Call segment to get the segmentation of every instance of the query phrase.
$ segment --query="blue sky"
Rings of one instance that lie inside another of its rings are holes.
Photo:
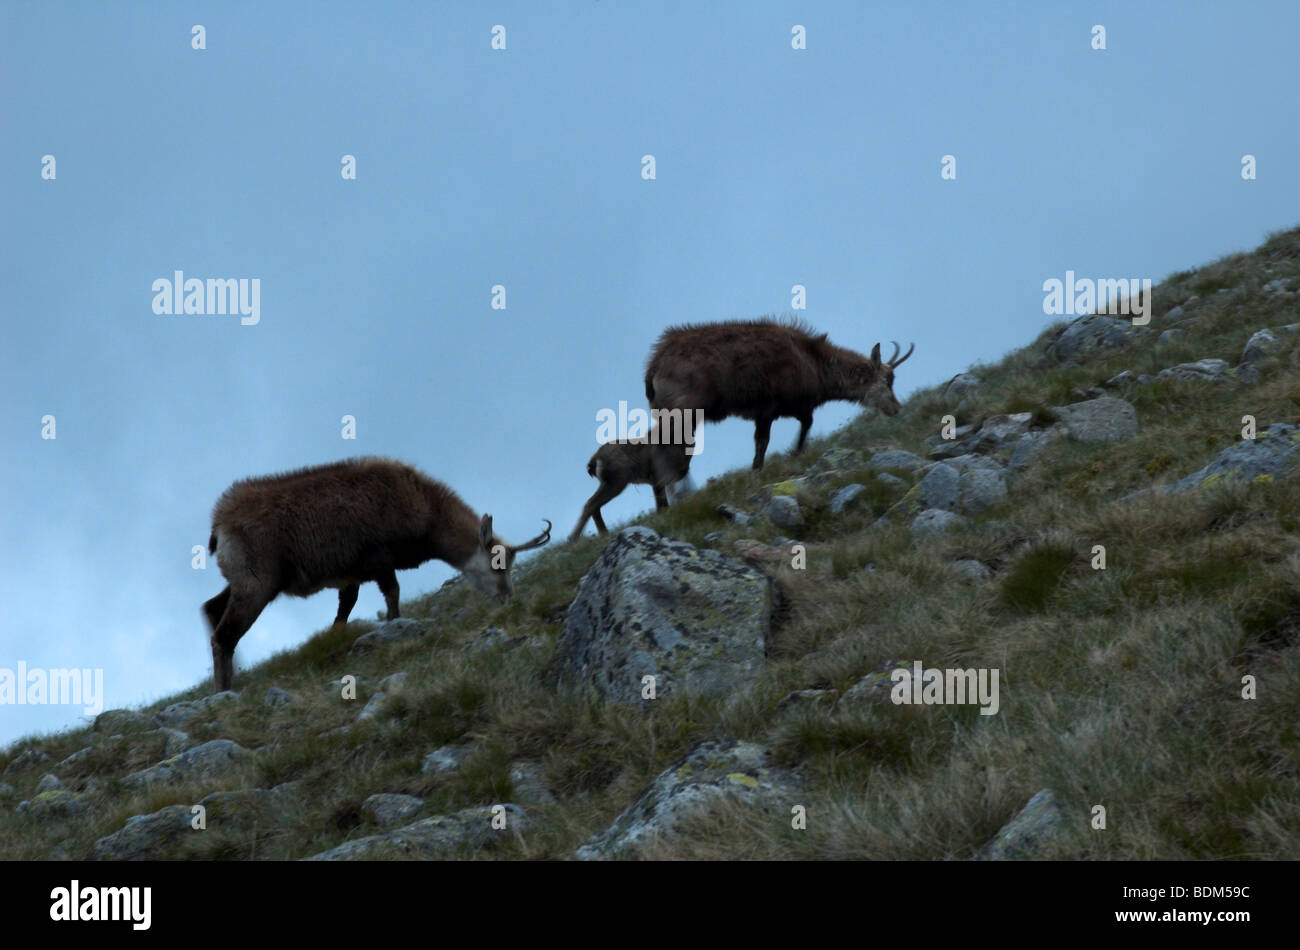
[[[1297,224],[1297,3],[947,3],[168,3],[74,4],[0,3],[0,398],[0,491],[0,666],[103,668],[106,708],[143,703],[212,675],[200,604],[224,585],[216,569],[191,570],[191,546],[206,543],[212,503],[232,480],[362,454],[398,456],[451,485],[509,539],[530,538],[548,517],[562,538],[595,485],[586,475],[599,409],[644,405],[642,370],[649,347],[664,325],[789,312],[793,284],[807,286],[806,318],[842,345],[866,351],[878,340],[916,341],[916,356],[898,373],[900,397],[1024,344],[1044,326],[1041,282],[1071,269],[1082,275],[1156,278],[1257,244],[1271,231]],[[261,322],[244,327],[237,316],[155,315],[151,282],[178,269],[193,277],[260,279]],[[247,665],[300,642],[332,620],[335,598],[275,601],[243,640],[237,659]],[[695,480],[749,464],[753,426],[735,419],[704,430]],[[0,706],[0,742],[85,720],[70,706]],[[452,570],[437,562],[400,576],[404,598],[437,586]],[[611,525],[653,506],[649,488],[631,489],[605,510]],[[815,436],[845,423],[857,410],[835,403],[817,412]],[[373,619],[383,598],[368,584],[353,616]],[[784,419],[773,428],[772,451],[788,449],[798,424]],[[1258,180],[1241,180],[1242,155],[1256,155]],[[940,180],[942,155],[956,156],[957,180]],[[1092,25],[1105,25],[1107,50],[1090,48]],[[506,26],[506,50],[490,49],[493,25]],[[339,437],[345,414],[357,418],[356,441]],[[807,49],[791,49],[793,25],[807,27]],[[356,156],[356,180],[340,177],[342,156]],[[57,439],[40,438],[44,415],[56,416]],[[191,49],[193,25],[206,27],[206,50]],[[657,179],[642,180],[644,154],[655,155]],[[506,287],[506,310],[490,308],[495,284]],[[57,178],[42,179],[42,156],[55,156]]]

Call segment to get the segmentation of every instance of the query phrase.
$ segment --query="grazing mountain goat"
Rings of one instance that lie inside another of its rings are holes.
[[[216,688],[223,691],[232,687],[234,647],[264,609],[280,592],[303,598],[328,587],[340,590],[336,624],[346,623],[362,583],[376,581],[385,598],[389,620],[399,617],[397,570],[414,568],[431,559],[441,559],[461,571],[471,586],[504,602],[512,592],[510,569],[517,553],[546,544],[551,527],[524,545],[511,546],[493,533],[491,515],[477,516],[451,489],[403,463],[379,458],[359,458],[236,483],[224,492],[214,508],[209,548],[229,586],[202,606],[210,628]]]
[[[825,334],[817,335],[803,323],[763,319],[670,327],[663,332],[650,354],[645,375],[646,394],[653,409],[702,409],[705,421],[720,421],[733,415],[755,421],[754,470],[762,469],[773,420],[784,416],[798,419],[801,426],[795,453],[803,451],[815,408],[830,400],[846,400],[877,408],[891,417],[901,409],[893,392],[894,370],[913,354],[914,344],[900,359],[897,343],[889,362],[882,362],[878,342],[869,357],[831,344]]]
[[[619,495],[630,484],[651,484],[653,488],[657,511],[668,507],[667,488],[686,476],[689,460],[684,442],[658,444],[658,438],[663,429],[657,425],[649,434],[638,439],[608,442],[600,446],[590,459],[587,468],[588,474],[600,480],[600,485],[583,508],[581,516],[569,540],[573,541],[580,537],[588,519],[593,519],[599,532],[604,535],[607,531],[600,508]]]

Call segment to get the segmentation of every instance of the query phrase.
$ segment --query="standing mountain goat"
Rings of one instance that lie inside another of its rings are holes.
[[[686,477],[689,462],[685,442],[659,444],[658,437],[665,429],[656,426],[649,434],[638,439],[608,442],[600,446],[590,459],[587,468],[588,474],[598,479],[601,484],[585,505],[576,527],[570,536],[570,542],[580,537],[588,519],[593,519],[599,532],[605,534],[607,530],[600,511],[602,506],[616,497],[630,484],[651,484],[653,488],[657,511],[668,507],[667,487]]]
[[[664,331],[651,352],[645,375],[646,394],[653,409],[702,409],[704,420],[716,422],[735,415],[755,422],[754,470],[762,469],[773,420],[782,417],[798,418],[801,427],[795,452],[803,451],[815,408],[830,400],[846,400],[877,408],[891,417],[901,409],[893,392],[894,370],[913,354],[914,345],[900,358],[897,343],[889,362],[882,362],[878,342],[868,357],[830,343],[826,334],[817,335],[803,323],[762,319],[671,327]]]
[[[549,539],[550,521],[545,532],[523,545],[509,546],[493,533],[491,515],[477,516],[450,488],[399,462],[377,458],[359,458],[236,483],[224,492],[214,508],[209,548],[229,586],[202,606],[210,628],[216,688],[224,691],[232,685],[234,647],[264,609],[280,592],[303,598],[328,587],[340,590],[336,624],[345,623],[356,601],[361,583],[376,581],[385,598],[389,620],[399,617],[397,570],[414,568],[431,559],[441,559],[461,571],[471,586],[504,602],[512,592],[510,569],[517,553],[544,545]]]

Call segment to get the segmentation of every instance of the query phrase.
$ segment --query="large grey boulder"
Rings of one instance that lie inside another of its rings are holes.
[[[1241,354],[1240,363],[1245,364],[1255,363],[1276,355],[1282,351],[1285,342],[1289,343],[1294,341],[1286,339],[1294,336],[1297,330],[1300,330],[1300,322],[1279,327],[1261,329],[1250,337]]]
[[[980,468],[971,468],[960,475],[958,487],[957,509],[964,514],[977,514],[1006,502],[1008,498],[1006,479],[1001,470]]]
[[[860,495],[867,490],[862,484],[854,483],[844,486],[837,490],[832,496],[829,503],[830,510],[833,515],[839,515]],[[892,477],[883,474],[882,477]]]
[[[919,501],[925,508],[936,508],[950,511],[956,508],[960,475],[956,469],[944,463],[934,464],[918,483]]]
[[[1284,423],[1274,423],[1257,432],[1254,439],[1242,440],[1222,451],[1217,458],[1201,469],[1168,486],[1166,490],[1183,491],[1222,481],[1244,482],[1249,481],[1269,481],[1287,472],[1300,461],[1300,426]]]
[[[679,688],[706,693],[724,692],[757,674],[762,667],[775,597],[770,579],[762,572],[710,550],[663,538],[649,528],[634,525],[616,535],[580,583],[576,598],[567,611],[554,670],[562,678],[591,684],[609,701],[621,704],[640,703],[644,676],[654,675],[657,699]]]
[[[30,800],[20,802],[15,809],[16,813],[34,820],[43,820],[57,818],[68,818],[82,813],[85,809],[84,797],[60,786],[48,787],[44,791],[39,790]]]
[[[1070,361],[1083,361],[1115,348],[1125,346],[1138,340],[1146,331],[1146,327],[1134,327],[1130,321],[1103,314],[1092,314],[1079,317],[1062,329],[1046,347],[1047,356],[1058,364]]]
[[[1018,471],[1028,466],[1035,458],[1052,445],[1064,438],[1062,431],[1063,427],[1058,424],[1050,428],[1025,433],[1016,443],[1010,459],[1009,466],[1013,471]]]
[[[250,751],[230,740],[217,739],[192,748],[148,768],[127,775],[122,781],[127,787],[139,787],[159,783],[171,783],[197,779],[205,779],[224,773],[249,760],[252,755]]]
[[[1022,810],[983,846],[977,856],[977,860],[1015,860],[1035,857],[1063,823],[1063,815],[1051,791],[1044,789],[1033,796]]]
[[[305,859],[315,861],[369,860],[401,857],[431,859],[447,857],[450,851],[463,847],[478,848],[489,847],[525,830],[528,825],[527,816],[518,805],[511,803],[505,805],[472,807],[450,814],[430,817],[387,832],[350,841]]]
[[[1135,436],[1138,430],[1136,409],[1127,401],[1114,397],[1104,396],[1099,398],[1053,408],[1054,415],[1063,424],[1066,435],[1077,441],[1089,443],[1116,443],[1125,441]]]
[[[654,840],[670,841],[687,820],[706,818],[724,801],[740,802],[770,813],[774,820],[788,820],[793,805],[805,803],[800,774],[774,766],[768,750],[754,743],[734,740],[705,740],[661,773],[605,831],[595,834],[578,851],[576,856],[587,861],[633,854]]]
[[[190,806],[181,804],[169,805],[149,815],[138,815],[128,818],[122,829],[97,840],[92,849],[93,860],[141,860],[151,858],[182,835],[193,830],[194,815]]]
[[[799,504],[794,498],[787,495],[776,495],[769,500],[765,508],[765,513],[774,525],[784,528],[797,528],[803,526],[804,520]]]

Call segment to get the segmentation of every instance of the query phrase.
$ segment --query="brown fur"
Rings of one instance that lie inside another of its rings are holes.
[[[216,688],[231,688],[233,648],[268,603],[281,593],[303,598],[328,587],[339,588],[339,608],[334,622],[345,624],[363,582],[376,581],[385,597],[388,619],[399,617],[397,570],[409,569],[436,558],[462,570],[480,550],[503,555],[492,566],[496,594],[503,599],[511,593],[509,571],[517,552],[546,543],[550,531],[517,548],[504,543],[492,532],[490,515],[480,518],[449,488],[401,462],[377,458],[360,458],[237,482],[223,493],[213,511],[210,548],[229,586],[203,606],[212,634]]]
[[[653,488],[657,511],[668,506],[666,487],[685,477],[690,462],[683,442],[656,444],[657,434],[653,429],[651,435],[643,438],[609,442],[600,446],[590,459],[587,468],[588,474],[599,479],[600,485],[584,507],[577,525],[570,536],[570,542],[580,537],[588,519],[594,520],[599,533],[604,535],[607,531],[600,508],[623,492],[629,484],[651,484]]]
[[[869,357],[836,345],[801,322],[763,319],[670,327],[663,332],[650,354],[645,375],[646,394],[653,409],[701,409],[705,421],[718,421],[735,416],[755,421],[755,470],[762,467],[773,421],[782,417],[795,417],[802,424],[795,452],[802,452],[815,408],[830,400],[848,400],[875,407],[892,416],[900,407],[892,391],[894,369],[911,355],[911,350],[900,359],[882,362],[878,343]]]

